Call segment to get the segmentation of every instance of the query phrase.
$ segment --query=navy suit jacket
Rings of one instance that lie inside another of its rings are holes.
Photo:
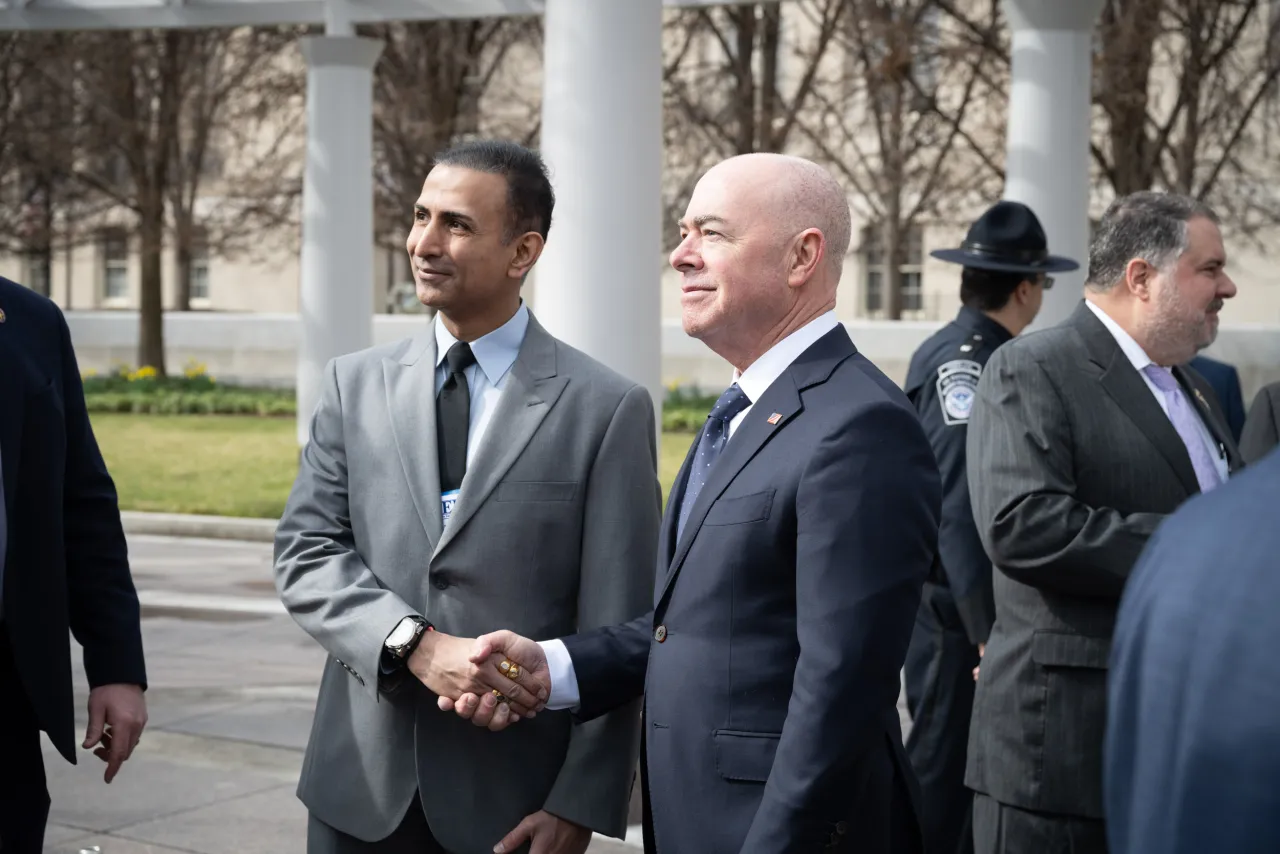
[[[681,539],[675,537],[676,520],[688,473],[688,458],[673,488],[661,532],[654,611],[634,622],[565,638],[580,687],[579,719],[591,719],[645,693],[646,848],[664,854],[808,854],[825,848],[884,854],[919,851],[919,825],[913,801],[915,782],[903,753],[898,713],[899,679],[925,576],[936,559],[941,493],[937,465],[914,410],[900,389],[858,353],[842,327],[811,345],[762,395],[735,431],[693,506]]]
[[[1202,356],[1195,356],[1188,365],[1208,381],[1219,401],[1234,439],[1238,444],[1246,417],[1239,375],[1234,366]]]
[[[84,648],[84,666],[90,686],[146,683],[141,636],[139,604],[131,578],[115,490],[92,433],[70,335],[61,311],[49,300],[13,282],[0,278],[0,425],[0,450],[7,528],[2,615],[22,685],[43,730],[64,757],[75,763],[76,749],[69,630]]]
[[[1274,614],[1280,585],[1280,452],[1274,452],[1212,492],[1193,498],[1161,525],[1132,573],[1121,604],[1112,647],[1105,749],[1105,803],[1110,854],[1200,854],[1204,852],[1271,854],[1280,850],[1280,626]]]

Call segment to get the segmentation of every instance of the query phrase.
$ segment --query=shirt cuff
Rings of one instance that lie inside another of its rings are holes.
[[[545,708],[551,710],[576,709],[580,702],[579,689],[572,659],[561,639],[538,642],[546,657],[551,683],[550,695]]]

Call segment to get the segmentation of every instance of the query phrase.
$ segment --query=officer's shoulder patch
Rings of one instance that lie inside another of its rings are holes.
[[[976,387],[982,371],[982,364],[965,358],[945,362],[938,368],[936,386],[944,421],[948,425],[967,423],[971,412],[976,391]]]

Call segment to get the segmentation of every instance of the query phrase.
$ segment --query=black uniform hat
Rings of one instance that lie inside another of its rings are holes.
[[[990,208],[971,226],[960,248],[935,250],[930,255],[942,260],[960,264],[966,267],[1006,272],[1035,274],[1072,271],[1079,268],[1079,263],[1070,259],[1049,254],[1046,237],[1040,222],[1032,210],[1024,204],[1011,201],[1001,201]]]

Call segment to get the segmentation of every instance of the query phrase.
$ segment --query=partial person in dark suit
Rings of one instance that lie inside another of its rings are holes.
[[[1085,300],[1068,319],[1055,327],[1024,335],[997,350],[982,373],[968,434],[969,483],[978,530],[997,570],[994,587],[996,618],[977,681],[966,782],[974,791],[974,848],[981,854],[1039,851],[1105,852],[1102,796],[1102,747],[1105,722],[1106,670],[1116,609],[1129,572],[1156,526],[1190,496],[1217,487],[1243,462],[1206,381],[1181,366],[1216,336],[1219,309],[1237,290],[1225,271],[1226,257],[1215,215],[1207,206],[1187,197],[1143,192],[1119,199],[1105,212],[1091,247]]]
[[[500,651],[550,685],[550,707],[569,707],[585,722],[644,695],[645,849],[673,854],[782,854],[828,850],[897,854],[922,850],[911,771],[903,750],[896,704],[902,667],[925,575],[937,557],[940,487],[937,466],[916,414],[902,391],[861,355],[835,317],[836,288],[852,228],[846,195],[829,173],[811,162],[770,153],[732,158],[708,171],[693,192],[670,263],[681,273],[684,329],[734,365],[734,382],[719,399],[691,448],[671,493],[659,540],[654,610],[638,620],[537,645],[506,632],[482,637],[473,662]],[[475,701],[460,696],[457,707],[469,715]],[[481,672],[501,684],[496,667]]]
[[[76,764],[70,632],[83,648],[83,661],[90,688],[87,731],[81,746],[107,763],[105,779],[109,784],[135,748],[146,722],[145,675],[138,600],[131,576],[115,488],[101,457],[86,410],[80,376],[65,319],[55,303],[9,280],[0,279],[0,728],[7,742],[0,764],[0,848],[7,854],[40,854],[49,807],[40,736],[42,730],[66,761]]]
[[[1280,498],[1280,452],[1273,452],[1209,495],[1192,500],[1160,526],[1134,570],[1123,597],[1117,619],[1108,684],[1108,721],[1105,748],[1105,801],[1111,854],[1272,854],[1280,850],[1280,733],[1276,710],[1280,702],[1280,622],[1275,619],[1275,604],[1280,598],[1280,529],[1276,524]]]
[[[920,783],[925,850],[942,854],[966,854],[973,850],[971,791],[963,784],[974,690],[973,674],[995,618],[992,594],[992,568],[974,523],[966,471],[965,444],[974,391],[985,364],[997,348],[1024,330],[1034,319],[1053,280],[1049,273],[1077,270],[1078,262],[1049,254],[1044,230],[1034,212],[1022,203],[1001,200],[974,222],[960,248],[935,250],[932,256],[962,265],[960,291],[962,306],[956,318],[924,342],[912,357],[905,386],[936,456],[942,478],[943,498],[939,544],[940,560],[926,580],[904,670],[905,688],[912,724],[905,748]]]
[[[1246,462],[1252,463],[1265,456],[1280,443],[1280,382],[1276,382],[1262,388],[1255,398],[1248,414],[1240,443],[1240,450]]]
[[[1234,366],[1202,355],[1198,355],[1188,362],[1189,367],[1198,372],[1206,379],[1213,390],[1223,411],[1234,440],[1239,443],[1246,417],[1242,391],[1238,372]]]

